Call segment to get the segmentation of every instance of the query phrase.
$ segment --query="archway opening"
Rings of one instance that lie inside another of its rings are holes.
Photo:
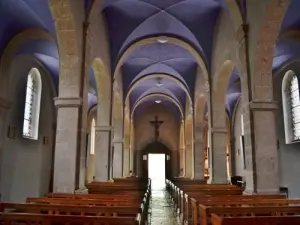
[[[148,157],[148,173],[149,177],[151,180],[151,185],[153,190],[160,190],[164,188],[165,187],[166,169],[165,161],[166,159],[166,155],[164,154],[149,154]]]

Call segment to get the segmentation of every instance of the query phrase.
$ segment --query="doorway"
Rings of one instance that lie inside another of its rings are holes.
[[[166,171],[165,170],[165,164],[166,158],[165,160],[166,155],[164,154],[149,154],[148,157],[148,175],[151,180],[152,191],[153,190],[160,190],[164,188],[165,186]]]

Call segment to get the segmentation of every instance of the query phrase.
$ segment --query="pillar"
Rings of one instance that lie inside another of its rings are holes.
[[[120,140],[116,139],[118,140],[113,140],[113,148],[114,146],[113,155],[113,178],[122,178],[123,176],[123,140]]]
[[[59,97],[55,99],[55,104],[57,108],[57,125],[56,138],[54,170],[54,184],[53,191],[63,193],[74,193],[76,186],[77,176],[76,172],[77,166],[77,159],[79,151],[78,150],[78,133],[79,112],[79,108],[82,104],[82,98],[63,98]]]
[[[204,179],[204,149],[203,130],[203,126],[202,124],[199,124],[195,125],[195,134],[194,147],[195,151],[194,156],[194,179]]]
[[[124,143],[123,158],[123,177],[129,177],[130,175],[130,146],[129,146],[125,144]]]
[[[110,178],[110,168],[109,170],[110,164],[110,153],[109,155],[110,148],[110,144],[109,144],[112,126],[96,126],[95,129],[96,132],[95,137],[95,181],[103,182],[107,182]]]
[[[175,150],[171,150],[173,151],[170,151],[171,167],[172,173],[172,177],[178,177],[179,173],[180,173],[179,160],[179,151]]]
[[[238,45],[238,55],[243,65],[241,73],[243,75],[241,80],[242,92],[243,119],[244,129],[245,151],[245,163],[244,178],[246,182],[246,188],[245,192],[248,194],[273,194],[279,192],[279,177],[278,164],[277,141],[275,114],[277,107],[276,102],[272,101],[273,97],[273,83],[271,71],[270,69],[272,61],[271,59],[270,65],[264,61],[260,62],[258,66],[263,67],[265,71],[258,69],[264,73],[259,74],[253,74],[253,76],[247,72],[250,65],[247,59],[250,57],[246,50],[248,46],[248,40],[249,26],[245,24],[240,27],[236,33],[236,37]],[[265,48],[260,48],[262,55],[267,54],[263,51],[268,51],[271,49]],[[272,51],[275,46],[272,45]]]
[[[185,151],[184,149],[180,149],[179,152],[179,175],[180,177],[184,177],[185,175]]]
[[[193,176],[193,147],[192,143],[187,143],[185,147],[185,157],[186,161],[185,162],[186,166],[185,177],[190,178],[194,177]]]
[[[273,194],[279,192],[279,180],[278,163],[277,138],[275,120],[275,111],[278,105],[274,102],[251,102],[248,106],[250,110],[249,111],[251,116],[244,116],[245,134],[245,140],[249,141],[249,137],[253,144],[245,147],[246,160],[245,171],[246,188],[245,192],[250,194],[254,193],[261,194]],[[254,125],[250,128],[251,123]],[[250,129],[253,131],[250,133]],[[251,147],[255,149],[248,148]]]
[[[140,177],[143,176],[144,171],[143,170],[143,151],[139,150],[135,150],[134,152],[135,158],[135,175]]]
[[[210,178],[208,182],[217,184],[228,183],[227,172],[227,167],[226,140],[226,135],[227,129],[225,128],[221,128],[213,127],[209,129],[210,135],[210,144],[211,148],[209,153],[210,155],[210,165],[209,172]]]
[[[10,110],[11,103],[7,100],[3,98],[0,97],[0,162],[2,161],[3,149],[3,144],[6,137],[5,137],[7,133],[6,118],[9,108]],[[1,173],[1,164],[0,166],[0,175]],[[0,178],[1,180],[1,176]]]
[[[136,169],[135,162],[135,153],[133,149],[134,147],[134,129],[133,120],[131,120],[130,123],[130,142],[129,146],[130,150],[129,152],[130,166],[130,170],[131,172],[136,174],[135,167]]]

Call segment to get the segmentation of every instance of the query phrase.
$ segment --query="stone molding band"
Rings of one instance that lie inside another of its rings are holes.
[[[95,131],[98,132],[110,132],[111,131],[113,127],[111,126],[95,126]]]
[[[12,105],[11,102],[1,97],[0,98],[0,108],[7,109],[9,109],[11,106]]]
[[[268,102],[264,101],[253,101],[249,103],[250,109],[252,111],[276,111],[278,108],[277,102],[273,101]]]
[[[115,139],[111,142],[114,144],[121,144],[122,143],[123,145],[124,140],[122,139]]]
[[[210,129],[211,131],[211,133],[227,133],[227,129],[226,128],[222,128],[214,127]]]
[[[56,97],[55,99],[54,97],[55,106],[59,108],[63,108],[61,107],[68,108],[77,108],[81,106],[82,106],[82,98],[74,97]]]

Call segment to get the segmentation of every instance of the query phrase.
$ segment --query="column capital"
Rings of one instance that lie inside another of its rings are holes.
[[[211,130],[211,133],[227,133],[227,129],[226,128],[218,127],[213,127],[209,130]]]
[[[114,128],[111,126],[95,126],[95,131],[98,132],[109,132]]]
[[[0,108],[7,109],[9,109],[10,108],[12,104],[11,101],[8,100],[1,97],[0,98]]]
[[[59,108],[63,108],[61,107],[68,108],[77,108],[81,106],[82,104],[82,98],[76,97],[56,97],[55,99],[54,97],[55,106]]]
[[[276,111],[278,108],[277,102],[273,101],[253,101],[249,103],[250,110],[253,111]]]

